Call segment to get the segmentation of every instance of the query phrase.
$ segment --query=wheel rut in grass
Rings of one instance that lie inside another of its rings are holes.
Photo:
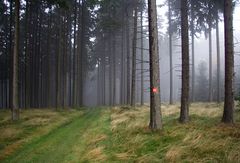
[[[25,145],[18,151],[3,162],[12,162],[10,163],[18,162],[16,163],[23,162],[74,162],[85,161],[89,159],[88,155],[91,155],[91,152],[100,152],[102,151],[98,151],[102,148],[101,143],[108,136],[104,133],[107,129],[109,124],[99,127],[98,129],[99,123],[110,123],[109,118],[108,120],[109,114],[101,109],[90,109],[85,111],[84,115],[80,117],[76,118],[71,122],[65,125],[54,130],[47,135],[40,137],[40,138]],[[99,160],[106,158],[100,153]]]

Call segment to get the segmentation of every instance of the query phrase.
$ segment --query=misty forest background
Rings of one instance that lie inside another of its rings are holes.
[[[31,0],[21,0],[18,6],[14,0],[2,0],[0,4],[0,93],[0,108],[11,108],[11,101],[13,64],[14,40],[17,7],[19,7],[19,47],[17,47],[17,87],[18,91],[17,100],[20,108],[70,108],[83,106],[122,105],[130,105],[149,103],[150,98],[149,57],[148,18],[146,2],[142,0],[127,1],[105,0],[101,1],[95,0],[43,0],[39,1]],[[190,62],[190,101],[195,102],[199,101],[220,102],[224,101],[224,56],[223,19],[223,1],[219,2],[203,0],[199,1],[190,1],[187,5],[188,10]],[[158,5],[158,11],[167,6],[166,19],[158,15],[158,28],[160,72],[161,101],[172,104],[180,101],[181,95],[181,73],[182,69],[181,50],[181,24],[180,1],[170,0]],[[235,58],[234,81],[235,98],[239,96],[240,89],[239,57],[238,35],[234,35]],[[206,42],[202,41],[204,35]],[[135,11],[138,16],[133,16]],[[237,2],[233,5],[238,6]],[[233,30],[237,33],[238,29]]]
[[[233,0],[117,0],[0,0],[0,161],[12,163],[27,162],[168,162],[240,162],[240,78],[239,17],[239,0]]]

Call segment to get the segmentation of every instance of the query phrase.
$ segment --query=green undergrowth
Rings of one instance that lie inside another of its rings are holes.
[[[214,104],[196,103],[191,105],[190,110],[191,119],[189,123],[181,124],[178,122],[179,114],[179,105],[174,105],[170,106],[166,105],[162,105],[163,121],[164,127],[163,131],[153,132],[148,129],[149,115],[149,106],[132,108],[130,107],[98,108],[86,109],[82,111],[73,111],[74,115],[67,115],[73,113],[53,113],[56,114],[66,114],[64,117],[71,120],[48,130],[50,131],[35,138],[25,142],[2,162],[35,162],[64,162],[68,163],[89,162],[154,162],[240,162],[240,111],[235,113],[235,119],[236,123],[233,125],[227,125],[220,123],[222,112],[222,105]],[[32,129],[32,134],[37,133],[38,129]],[[53,125],[57,121],[50,123]],[[20,124],[10,124],[16,126]],[[43,110],[40,114],[44,114]]]

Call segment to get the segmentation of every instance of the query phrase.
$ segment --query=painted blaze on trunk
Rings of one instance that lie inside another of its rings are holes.
[[[162,129],[162,117],[161,113],[160,96],[159,74],[159,65],[158,46],[158,40],[157,21],[156,1],[157,0],[148,0],[148,4],[149,24],[149,35],[150,59],[150,86],[151,90],[150,95],[150,122],[149,127],[154,130]]]

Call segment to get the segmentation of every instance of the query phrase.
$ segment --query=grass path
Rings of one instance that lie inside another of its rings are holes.
[[[221,106],[214,104],[195,104],[191,106],[190,116],[191,114],[191,121],[186,124],[179,124],[178,120],[179,114],[179,106],[162,106],[164,128],[164,132],[152,132],[148,129],[149,113],[149,108],[145,107],[132,109],[120,108],[118,107],[110,109],[93,109],[83,110],[84,113],[76,116],[70,121],[61,126],[50,131],[49,133],[39,137],[25,144],[6,159],[1,161],[5,163],[57,163],[108,162],[126,163],[139,162],[149,162],[153,163],[164,162],[240,162],[240,112],[236,110],[235,117],[236,124],[232,125],[225,125],[220,123],[222,111]]]
[[[36,163],[39,162],[52,162],[50,163],[59,162],[77,162],[87,160],[89,159],[87,154],[85,150],[91,147],[92,149],[94,142],[95,150],[97,145],[101,146],[101,144],[107,136],[103,133],[108,130],[104,127],[103,123],[110,123],[109,119],[107,114],[103,115],[101,109],[94,109],[88,110],[85,114],[77,118],[72,122],[53,131],[47,135],[43,136],[27,145],[23,146],[23,148],[18,151],[13,155],[3,162],[9,162],[14,163],[25,162],[23,163],[32,162]],[[101,153],[101,159],[105,158]],[[100,150],[104,147],[99,147]],[[96,150],[91,152],[97,152]]]

